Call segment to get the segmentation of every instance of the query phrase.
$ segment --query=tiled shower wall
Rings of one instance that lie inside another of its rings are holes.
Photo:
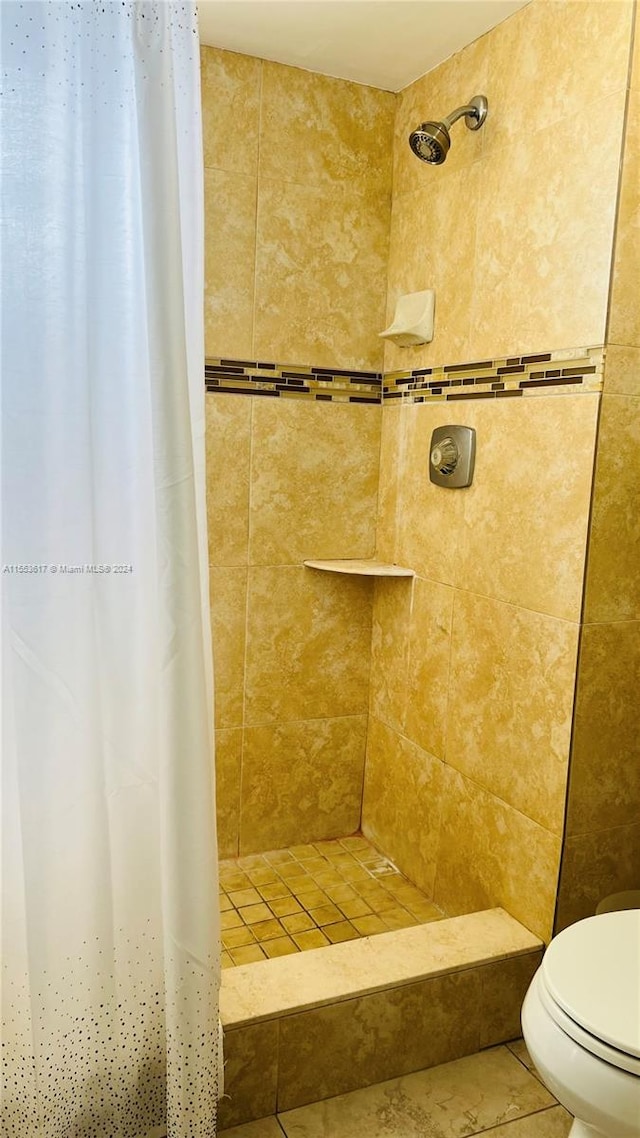
[[[216,744],[220,856],[273,849],[351,833],[359,827],[366,733],[371,621],[371,595],[369,583],[306,570],[301,563],[305,557],[372,556],[374,545],[381,407],[210,393],[207,397],[208,500],[211,598],[215,674]]]
[[[389,228],[394,97],[391,93],[238,54],[207,47],[201,48],[206,212],[206,268],[205,343],[207,355],[292,364],[381,370],[382,347],[375,334],[384,327]]]
[[[368,709],[370,714],[363,828],[404,871],[453,913],[499,903],[543,937],[551,930],[559,865],[599,393],[586,387],[578,393],[464,400],[379,407],[244,395],[208,395],[211,560],[222,852],[228,855],[345,833],[358,824]],[[436,338],[424,349],[386,349],[387,372],[603,345],[631,25],[631,3],[536,1],[397,97],[227,53],[204,51],[208,232],[207,352],[218,357],[380,371],[379,329],[384,323],[385,282],[364,250],[373,244],[384,262],[383,214],[389,207],[389,184],[358,138],[364,118],[378,115],[374,150],[380,154],[394,101],[397,105],[387,317],[399,292],[436,287]],[[478,136],[459,126],[445,167],[427,168],[411,157],[405,135],[422,117],[442,114],[477,91],[487,91],[492,114]],[[469,492],[437,491],[427,480],[428,439],[434,426],[455,420],[477,427],[477,477]],[[301,567],[303,557],[372,556],[382,415],[377,552],[414,567],[417,580],[377,583],[371,628],[372,582],[316,574]]]
[[[208,502],[216,698],[218,802],[222,857],[348,834],[359,826],[366,735],[371,609],[371,588],[356,578],[346,581],[302,569],[303,558],[373,555],[381,413],[380,407],[289,398],[207,394]],[[206,354],[217,358],[380,371],[386,293],[394,97],[388,93],[237,54],[202,48],[206,221]]]
[[[607,340],[607,361],[601,411],[590,530],[583,628],[581,640],[565,845],[562,864],[557,922],[559,928],[591,914],[598,900],[610,893],[640,888],[640,588],[640,306],[638,299],[640,268],[640,41],[636,24],[635,50],[628,95],[628,106]]]
[[[555,394],[537,387],[536,395],[504,398],[494,392],[448,404],[422,391],[423,404],[384,405],[377,554],[414,567],[415,582],[379,582],[374,605],[370,717],[362,829],[452,915],[498,903],[545,939],[552,931],[562,840],[599,394],[582,387]],[[432,343],[409,353],[387,347],[386,371],[604,343],[633,5],[621,3],[534,2],[400,94],[396,122],[388,312],[398,292],[436,286],[436,334]],[[412,159],[405,136],[422,114],[453,106],[477,92],[486,92],[491,110],[485,128],[476,135],[460,129],[443,169],[427,169]],[[428,483],[429,438],[434,427],[449,422],[465,423],[478,432],[474,486],[462,492],[442,490]]]

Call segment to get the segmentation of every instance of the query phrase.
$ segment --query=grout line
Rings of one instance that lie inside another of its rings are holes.
[[[256,350],[256,312],[258,289],[258,264],[259,230],[260,192],[261,185],[260,166],[260,160],[263,108],[263,72],[264,68],[263,61],[260,59],[260,67],[258,91],[258,131],[257,154],[255,182],[256,182],[256,199],[254,229],[254,257],[251,325],[251,350],[254,354]]]
[[[252,529],[252,501],[254,442],[254,406],[252,402],[249,418],[249,445],[247,503],[247,550],[246,583],[244,624],[244,643],[242,709],[242,732],[240,762],[240,778],[238,812],[238,839],[237,843],[238,857],[241,853],[241,843],[243,808],[244,768],[247,723],[246,718],[248,660],[249,642],[249,619],[252,567],[250,563],[250,556]]]

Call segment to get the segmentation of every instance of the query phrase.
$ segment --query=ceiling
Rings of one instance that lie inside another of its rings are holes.
[[[259,57],[392,91],[400,90],[525,5],[529,0],[199,0],[198,5],[201,41],[205,44]]]

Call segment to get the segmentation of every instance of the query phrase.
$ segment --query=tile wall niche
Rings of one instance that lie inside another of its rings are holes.
[[[362,825],[367,836],[450,915],[500,904],[545,940],[552,931],[562,843],[587,544],[633,4],[535,1],[397,96],[211,49],[203,49],[207,217],[207,448],[221,854],[228,856],[341,835]],[[479,134],[459,130],[444,168],[428,168],[412,158],[405,138],[418,120],[444,113],[477,90],[487,92],[492,113]],[[477,428],[478,454],[474,486],[460,493],[440,490],[427,481],[428,440],[434,427],[454,420]],[[381,345],[375,333],[390,319],[398,293],[436,287],[436,335],[431,345],[407,351]],[[374,553],[414,568],[415,580],[372,582],[313,573],[300,564],[306,557],[371,557]],[[635,375],[632,336],[606,351],[605,392]],[[377,145],[359,141],[365,119]]]

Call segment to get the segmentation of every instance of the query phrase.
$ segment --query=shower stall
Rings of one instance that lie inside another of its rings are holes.
[[[602,892],[637,885],[634,853],[640,842],[630,811],[640,795],[633,787],[611,826],[586,805],[592,768],[581,740],[593,729],[604,705],[586,651],[585,569],[590,551],[591,602],[618,638],[609,571],[591,552],[627,511],[632,475],[612,491],[597,426],[609,392],[637,400],[637,332],[624,325],[614,350],[605,333],[625,290],[610,293],[610,267],[621,281],[637,253],[629,222],[637,195],[627,103],[636,106],[637,66],[630,71],[633,4],[550,5],[534,2],[397,95],[206,46],[202,50],[207,212],[206,371],[210,582],[216,690],[216,756],[224,961],[222,1002],[232,1123],[334,1094],[517,1036],[521,999],[553,928],[591,912]],[[477,448],[473,485],[455,492],[428,482],[431,432],[453,423],[475,429]],[[408,350],[379,340],[402,294],[436,289],[434,341]],[[443,138],[417,159],[407,141],[417,122],[444,105],[457,106],[468,91],[482,91],[491,111],[474,99],[440,122],[422,122],[422,138]],[[625,660],[638,651],[636,612],[628,601]],[[543,99],[533,77],[551,56],[554,70]],[[588,849],[596,851],[597,869],[577,880]],[[450,126],[462,116],[473,129],[458,132],[447,154]],[[605,815],[616,797],[614,772],[601,804]],[[596,60],[586,46],[595,36],[605,46]],[[576,681],[582,734],[575,733]],[[260,1087],[249,1069],[260,1064]]]

